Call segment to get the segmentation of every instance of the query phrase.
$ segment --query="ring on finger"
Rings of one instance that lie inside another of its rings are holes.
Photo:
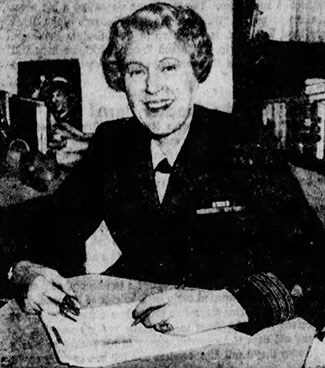
[[[174,328],[173,327],[170,323],[166,321],[163,321],[159,323],[154,326],[156,330],[163,333],[167,333],[173,331]]]

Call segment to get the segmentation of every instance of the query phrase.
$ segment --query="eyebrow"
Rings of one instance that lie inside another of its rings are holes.
[[[158,62],[161,63],[162,63],[166,61],[173,61],[178,63],[181,61],[177,58],[173,57],[166,57],[162,59]]]
[[[134,65],[139,66],[146,68],[146,67],[143,63],[136,61],[129,61],[131,62],[127,62],[125,66],[127,68],[130,66]]]
[[[144,64],[138,61],[129,61],[131,62],[127,62],[125,66],[127,69],[130,66],[134,65],[143,67],[144,68],[148,68]],[[160,64],[167,61],[172,61],[178,63],[181,61],[177,58],[171,57],[166,57],[158,61],[159,65]]]

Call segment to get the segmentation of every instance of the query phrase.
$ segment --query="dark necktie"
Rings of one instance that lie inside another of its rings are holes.
[[[166,174],[170,174],[172,170],[172,166],[169,163],[167,159],[168,158],[165,158],[159,162],[154,171],[156,172],[160,172]]]

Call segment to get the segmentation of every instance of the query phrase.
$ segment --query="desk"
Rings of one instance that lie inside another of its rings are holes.
[[[114,368],[150,367],[200,367],[204,368],[215,367],[258,367],[297,368],[301,366],[313,336],[314,328],[301,319],[296,319],[278,326],[263,330],[252,337],[233,331],[233,343],[228,342],[184,353],[158,357],[115,365]],[[57,362],[46,333],[38,317],[22,313],[15,301],[11,301],[0,309],[0,367],[15,368],[49,368],[68,367]],[[69,279],[79,298],[82,306],[97,306],[138,300],[149,293],[165,290],[166,286],[97,275],[88,275]]]

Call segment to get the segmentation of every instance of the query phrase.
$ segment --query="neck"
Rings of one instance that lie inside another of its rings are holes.
[[[189,112],[188,116],[185,121],[180,128],[176,131],[167,136],[162,137],[156,140],[162,152],[167,156],[168,156],[168,152],[175,149],[175,147],[178,147],[182,145],[186,137],[189,130],[193,114],[193,107]]]

